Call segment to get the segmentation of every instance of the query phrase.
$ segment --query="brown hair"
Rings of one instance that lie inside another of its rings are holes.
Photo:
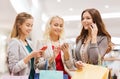
[[[29,14],[25,12],[21,12],[23,13],[19,13],[16,17],[15,21],[11,34],[11,38],[18,37],[20,34],[19,26],[23,24],[27,19],[33,19],[32,15]]]
[[[82,12],[81,17],[81,22],[83,19],[83,14],[86,12],[88,12],[91,16],[93,20],[94,23],[96,23],[98,30],[98,34],[96,35],[101,36],[106,36],[108,40],[108,44],[109,51],[108,51],[108,48],[107,51],[108,53],[110,50],[112,50],[112,46],[111,37],[109,33],[107,31],[105,27],[104,23],[98,10],[97,10],[93,8],[90,9],[87,9]],[[82,43],[83,41],[87,36],[88,34],[88,30],[85,30],[83,27],[80,34],[76,39],[76,43],[78,43],[80,39],[82,39]]]

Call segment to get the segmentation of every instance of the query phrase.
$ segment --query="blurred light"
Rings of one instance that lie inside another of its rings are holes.
[[[36,6],[34,7],[39,8],[38,5],[38,0],[32,0],[33,6]]]
[[[45,23],[41,25],[43,26],[41,27],[42,31],[45,31]]]
[[[115,12],[117,13],[105,13],[101,15],[104,19],[113,18],[120,18],[120,12]]]
[[[109,8],[109,5],[105,5],[105,8]]]
[[[42,15],[42,19],[44,22],[48,22],[46,21],[50,18],[46,16],[47,15],[43,13]]]
[[[1,35],[0,33],[0,40],[2,40],[2,41],[7,39],[7,36],[5,35]]]
[[[120,38],[118,37],[112,37],[111,39],[113,43],[118,44],[120,44]]]
[[[17,13],[24,12],[30,12],[31,8],[30,10],[30,6],[27,0],[10,0],[11,3],[13,7]]]
[[[105,19],[116,18],[120,18],[120,12],[115,12],[117,13],[107,13],[101,14],[102,18]],[[79,15],[75,15],[71,16],[61,16],[63,17],[65,21],[72,21],[81,20],[81,16]]]
[[[69,8],[69,11],[73,11],[73,8]]]
[[[57,0],[57,2],[61,2],[61,0]]]
[[[71,21],[80,20],[81,16],[80,18],[80,14],[79,16],[75,15],[71,16],[61,16],[63,17],[65,21]]]

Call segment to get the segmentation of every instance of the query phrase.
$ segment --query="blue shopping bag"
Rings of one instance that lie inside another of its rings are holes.
[[[34,79],[39,79],[39,73],[35,73],[34,75]]]
[[[68,79],[68,75],[66,74],[64,74],[64,78],[62,79]]]
[[[40,70],[40,72],[39,79],[63,79],[63,71],[50,70]]]

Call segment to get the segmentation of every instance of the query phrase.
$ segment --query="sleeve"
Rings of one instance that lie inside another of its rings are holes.
[[[91,63],[93,64],[97,64],[98,63],[99,55],[100,57],[104,56],[104,55],[106,52],[108,45],[108,41],[106,36],[104,36],[100,38],[98,42],[99,43],[92,43],[90,44],[90,48],[88,50],[89,58]]]
[[[38,58],[35,59],[36,64],[35,62],[35,67],[39,69],[40,70],[45,70],[46,68],[47,63],[48,64],[47,60],[43,57],[45,56]],[[43,46],[45,42],[43,41],[38,40],[37,43],[37,49],[39,49]],[[45,52],[44,51],[44,53],[45,53]]]
[[[17,40],[14,40],[9,43],[7,51],[8,55],[8,65],[11,73],[12,71],[13,75],[15,73],[17,73],[21,71],[22,70],[27,67],[27,64],[24,63],[23,59],[20,60],[19,57],[20,49],[19,51],[20,46],[19,48],[20,44],[19,46],[18,42],[15,41]]]
[[[75,66],[74,68],[74,64],[73,53],[72,48],[73,47],[69,46],[69,53],[70,57],[69,60],[65,61],[63,56],[64,63],[68,69],[73,70],[74,70]]]

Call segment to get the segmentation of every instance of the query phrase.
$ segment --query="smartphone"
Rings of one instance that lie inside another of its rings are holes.
[[[91,27],[93,28],[92,24]]]
[[[47,48],[47,46],[43,46],[40,50],[46,50]]]

